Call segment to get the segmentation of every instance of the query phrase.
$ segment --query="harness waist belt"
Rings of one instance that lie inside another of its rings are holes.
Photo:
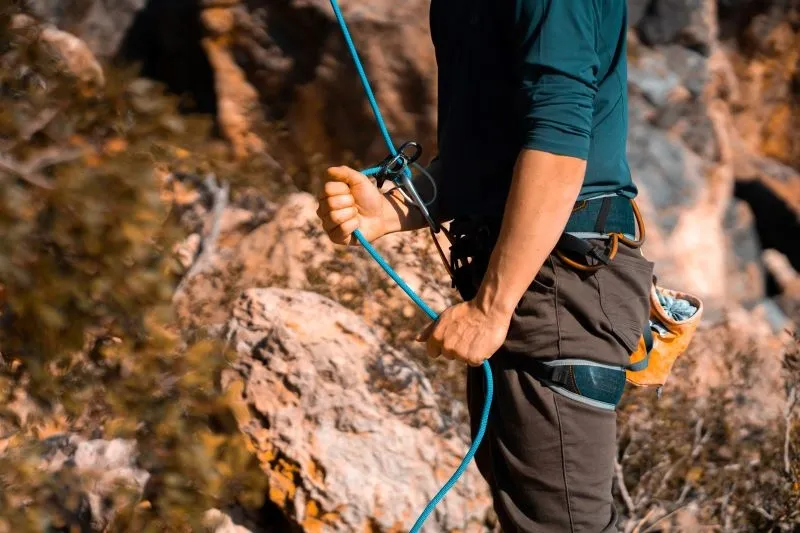
[[[610,233],[620,233],[632,238],[636,231],[636,220],[629,198],[614,195],[576,202],[558,247],[579,253],[568,243],[588,239],[606,239]],[[454,238],[451,247],[451,259],[461,259],[491,252],[500,230],[502,216],[459,217],[450,224],[450,232]]]
[[[630,199],[617,195],[586,200],[577,202],[565,228],[565,232],[581,238],[601,238],[611,233],[620,233],[633,238],[636,231],[636,223]]]

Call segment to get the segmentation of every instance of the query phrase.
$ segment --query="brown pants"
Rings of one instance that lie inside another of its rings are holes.
[[[505,344],[489,361],[494,374],[495,396],[486,438],[476,457],[478,467],[490,486],[497,515],[504,532],[544,533],[577,532],[616,532],[617,515],[612,496],[613,468],[616,450],[616,414],[578,402],[553,392],[534,378],[530,370],[530,359],[580,358],[615,365],[627,365],[629,354],[635,350],[649,311],[648,295],[654,266],[637,251],[622,245],[612,264],[593,274],[575,272],[552,255],[517,306]],[[468,375],[468,403],[475,433],[485,398],[484,374],[482,368],[470,368]]]

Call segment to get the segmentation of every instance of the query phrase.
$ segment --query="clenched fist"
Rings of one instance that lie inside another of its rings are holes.
[[[328,169],[330,180],[325,183],[319,198],[319,206],[317,212],[330,239],[336,244],[357,244],[353,233],[358,228],[366,239],[371,242],[396,229],[398,215],[390,202],[370,180],[367,176],[351,168],[342,166]]]

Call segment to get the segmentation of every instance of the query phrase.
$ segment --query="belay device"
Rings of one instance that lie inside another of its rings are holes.
[[[405,143],[400,149],[396,149],[386,126],[340,8],[337,0],[329,0],[340,27],[381,133],[390,154],[380,165],[362,171],[365,175],[375,177],[380,188],[388,179],[392,181],[404,196],[414,204],[421,212],[435,234],[440,228],[427,209],[428,205],[422,200],[412,182],[411,166],[417,168],[429,177],[435,190],[435,183],[425,170],[416,163],[421,153],[419,145],[412,142]],[[417,533],[438,504],[461,477],[466,470],[482,441],[485,434],[493,396],[493,382],[492,373],[488,361],[484,361],[482,365],[485,373],[486,385],[486,398],[478,430],[472,444],[455,472],[424,509],[411,529],[409,533]],[[439,317],[402,279],[367,240],[360,231],[356,230],[353,235],[372,257],[428,317],[435,321]]]

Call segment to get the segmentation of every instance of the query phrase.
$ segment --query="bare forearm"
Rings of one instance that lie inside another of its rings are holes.
[[[490,260],[488,269],[476,298],[477,305],[487,313],[510,316],[562,234],[581,188],[586,167],[585,160],[530,150],[522,150],[516,164],[511,187],[498,240]]]

